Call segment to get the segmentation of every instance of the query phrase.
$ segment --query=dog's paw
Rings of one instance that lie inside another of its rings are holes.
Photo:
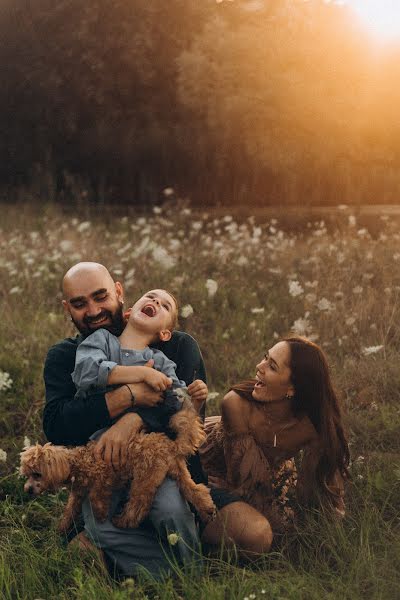
[[[203,522],[204,523],[208,523],[216,519],[217,513],[217,509],[213,502],[211,500],[211,502],[201,506],[202,507],[197,507],[200,517]]]

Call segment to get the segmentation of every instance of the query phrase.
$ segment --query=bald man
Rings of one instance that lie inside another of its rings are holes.
[[[124,327],[124,296],[122,284],[114,281],[106,268],[99,263],[83,262],[71,267],[64,277],[62,285],[64,309],[74,323],[79,332],[78,336],[64,340],[49,349],[44,370],[46,397],[43,419],[43,425],[46,436],[52,443],[66,445],[83,445],[99,429],[108,428],[97,443],[97,454],[117,469],[125,459],[126,443],[135,411],[151,427],[155,426],[147,421],[154,411],[147,410],[162,401],[162,394],[154,391],[144,383],[130,384],[133,394],[133,399],[126,385],[107,393],[96,393],[86,398],[75,398],[76,390],[71,377],[75,364],[76,351],[80,341],[98,328],[104,328],[119,336]],[[124,575],[134,575],[143,567],[156,577],[169,568],[167,557],[171,549],[166,542],[166,532],[177,532],[180,539],[174,551],[178,559],[189,561],[192,557],[191,549],[199,547],[199,541],[192,514],[180,494],[175,481],[169,479],[164,482],[157,492],[152,510],[152,520],[156,525],[157,532],[146,522],[136,529],[116,529],[109,520],[104,524],[96,523],[87,504],[84,508],[85,529],[94,543],[103,550]],[[194,404],[199,411],[204,413],[204,402],[207,392],[204,363],[197,342],[185,332],[174,331],[171,340],[157,345],[177,366],[177,377],[185,381]],[[123,499],[120,493],[114,493],[113,498],[113,511],[117,509]],[[195,479],[202,480],[196,461],[191,470]]]

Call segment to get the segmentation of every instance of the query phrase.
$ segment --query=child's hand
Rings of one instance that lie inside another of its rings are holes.
[[[207,398],[208,392],[208,388],[206,384],[202,380],[198,379],[190,384],[187,389],[191,397],[192,402],[195,404],[204,402]]]
[[[152,368],[145,368],[144,382],[146,383],[156,391],[164,391],[172,385],[172,379],[168,377],[164,374]]]

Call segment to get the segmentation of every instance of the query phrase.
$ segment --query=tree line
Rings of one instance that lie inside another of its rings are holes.
[[[377,48],[355,21],[344,5],[318,0],[241,0],[216,2],[212,0],[86,0],[3,0],[0,9],[0,59],[2,84],[0,88],[0,183],[4,191],[27,185],[36,190],[39,199],[47,196],[73,202],[80,195],[86,200],[139,203],[156,201],[164,187],[172,187],[181,195],[189,195],[196,201],[210,204],[244,202],[256,205],[282,203],[330,204],[399,201],[400,186],[400,122],[397,113],[400,102],[400,48]]]

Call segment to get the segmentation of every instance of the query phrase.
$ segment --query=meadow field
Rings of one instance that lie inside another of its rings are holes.
[[[3,205],[0,232],[0,584],[0,597],[5,600],[135,599],[150,598],[201,600],[320,599],[392,599],[399,597],[400,581],[400,218],[396,215],[378,215],[365,225],[349,207],[339,207],[325,220],[297,221],[278,211],[266,221],[263,217],[202,214],[183,204],[156,207],[140,215],[127,210],[116,215],[109,209],[68,210],[53,206]],[[175,578],[162,583],[130,579],[118,584],[107,576],[96,559],[68,549],[54,528],[65,497],[63,493],[32,499],[23,493],[23,483],[18,474],[19,454],[24,446],[44,440],[41,423],[44,394],[42,368],[48,347],[73,331],[60,306],[60,280],[67,267],[83,259],[105,263],[115,278],[124,283],[128,304],[150,287],[165,287],[176,295],[180,303],[179,327],[198,339],[206,363],[210,395],[206,413],[218,414],[218,401],[231,383],[254,374],[254,367],[266,349],[287,332],[295,332],[315,340],[325,349],[343,405],[352,454],[351,479],[347,491],[347,516],[342,524],[332,523],[322,515],[311,513],[271,554],[248,566],[231,559],[205,558],[205,572],[189,577],[177,569]]]

